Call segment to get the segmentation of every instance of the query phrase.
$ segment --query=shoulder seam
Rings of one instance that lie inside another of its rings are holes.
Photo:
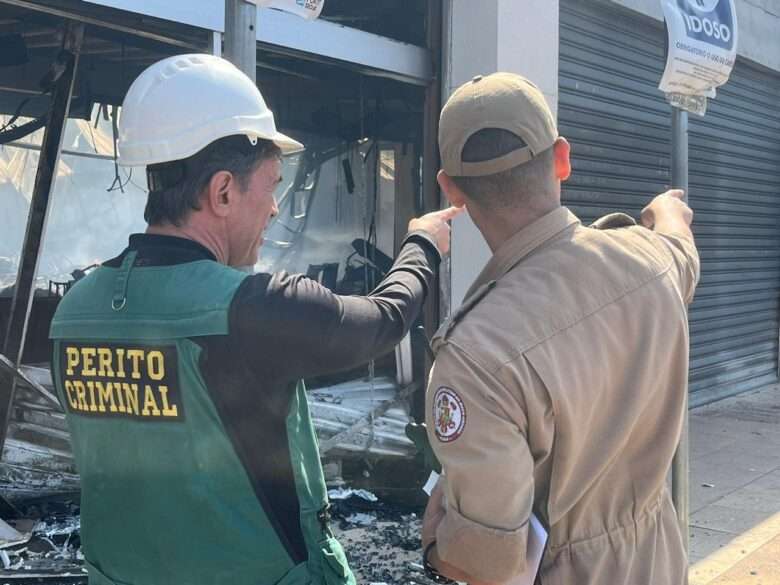
[[[507,367],[507,363],[498,364],[498,368],[488,367],[483,360],[477,358],[469,351],[465,348],[455,343],[452,343],[453,347],[471,360],[477,365],[484,370],[485,374],[490,377],[498,387],[504,387],[504,384],[499,377],[499,373]],[[511,393],[520,405],[527,418],[527,400],[525,391],[522,387],[518,393]],[[550,397],[554,412],[555,408],[552,399]],[[480,391],[483,396],[490,398],[489,396]],[[533,368],[529,361],[528,366]],[[528,423],[526,418],[526,425]]]
[[[642,281],[637,285],[624,291],[623,293],[611,298],[590,311],[581,315],[570,322],[556,329],[548,335],[529,342],[526,346],[517,351],[502,363],[502,367],[512,362],[519,357],[532,349],[580,323],[586,319],[596,314],[605,308],[613,304],[639,290],[649,284],[666,276],[671,268],[673,263],[669,263],[662,271],[649,278]]]
[[[458,352],[463,354],[483,369],[487,373],[494,377],[496,372],[502,368],[500,367],[495,369],[487,364],[484,360],[474,355],[471,350],[456,342],[454,342],[450,339],[447,339],[442,345],[442,347],[439,351],[447,346],[451,346]],[[436,357],[438,359],[438,351]]]
[[[673,265],[672,260],[658,273],[642,281],[637,285],[626,290],[602,303],[592,310],[581,315],[544,336],[530,340],[519,349],[513,352],[503,361],[494,361],[495,367],[488,367],[484,361],[478,358],[468,349],[451,338],[445,340],[444,345],[452,345],[465,354],[494,376],[501,370],[532,349],[561,333],[575,326],[584,320],[596,314],[608,306],[620,300],[642,288],[650,283],[666,276]],[[679,295],[679,290],[675,287]]]

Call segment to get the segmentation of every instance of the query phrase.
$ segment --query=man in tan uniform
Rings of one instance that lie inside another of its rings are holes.
[[[691,301],[699,273],[699,260],[690,229],[692,214],[678,190],[659,195],[642,211],[642,225],[603,230],[585,226],[560,203],[560,183],[570,175],[569,145],[557,132],[554,119],[537,87],[519,76],[501,73],[476,78],[456,91],[442,111],[439,140],[443,166],[438,183],[454,206],[465,205],[494,254],[470,289],[461,307],[434,337],[436,359],[428,387],[426,405],[429,440],[445,471],[430,500],[422,528],[428,568],[468,584],[507,582],[525,570],[529,517],[534,512],[550,534],[538,579],[545,585],[680,585],[685,581],[687,562],[666,480],[681,429],[687,385],[689,340],[686,305]]]

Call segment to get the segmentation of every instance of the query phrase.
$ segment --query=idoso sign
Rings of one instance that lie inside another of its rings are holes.
[[[661,0],[669,36],[669,47],[666,68],[659,87],[663,92],[694,96],[715,97],[715,89],[727,81],[735,63],[737,51],[737,23],[734,0]]]

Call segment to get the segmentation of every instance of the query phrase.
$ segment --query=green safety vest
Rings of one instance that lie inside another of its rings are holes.
[[[81,528],[83,551],[91,585],[311,584],[350,585],[356,583],[340,545],[332,536],[322,516],[327,506],[327,494],[303,382],[299,382],[286,419],[290,452],[300,510],[300,521],[309,560],[295,565],[268,518],[223,425],[199,369],[200,347],[191,338],[228,334],[229,305],[246,274],[207,259],[171,266],[133,267],[136,252],[130,250],[119,268],[100,267],[75,285],[62,299],[52,323],[50,336],[54,339],[53,374],[56,388],[67,414],[73,449],[82,485]]]

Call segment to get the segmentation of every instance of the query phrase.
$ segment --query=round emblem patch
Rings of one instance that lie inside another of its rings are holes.
[[[453,389],[446,387],[440,387],[434,395],[433,402],[433,417],[435,428],[435,433],[438,439],[442,442],[451,442],[457,439],[463,432],[467,418],[464,404],[462,400]]]

